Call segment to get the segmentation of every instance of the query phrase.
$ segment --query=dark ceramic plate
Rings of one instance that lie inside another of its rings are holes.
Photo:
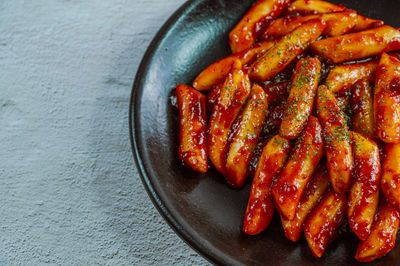
[[[332,243],[326,251],[322,259],[314,259],[304,238],[298,243],[293,243],[285,238],[277,214],[268,230],[258,236],[246,236],[241,232],[242,220],[248,197],[250,184],[240,190],[233,190],[226,185],[223,178],[213,168],[206,174],[198,174],[183,166],[176,155],[179,141],[179,114],[173,107],[170,100],[172,89],[179,83],[190,84],[197,74],[206,66],[229,53],[227,34],[255,0],[190,0],[176,12],[161,29],[149,47],[138,71],[132,93],[130,113],[131,137],[134,155],[145,186],[150,196],[160,212],[178,234],[190,245],[208,259],[218,264],[237,265],[243,264],[260,265],[352,265],[357,264],[354,258],[358,241],[352,234],[345,235]],[[368,17],[383,19],[388,24],[396,27],[400,26],[400,0],[341,0],[332,2],[341,3]],[[400,265],[400,249],[398,245],[389,255],[375,262],[375,265]]]

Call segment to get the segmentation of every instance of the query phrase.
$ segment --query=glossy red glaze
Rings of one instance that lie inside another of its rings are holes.
[[[287,99],[289,92],[290,86],[290,82],[285,81],[283,82],[273,83],[267,84],[263,84],[261,85],[267,95],[268,99],[268,103],[270,106],[279,104]]]
[[[258,0],[229,34],[229,42],[233,53],[239,52],[250,47],[255,43],[263,29],[283,11],[289,4],[291,0]]]
[[[297,207],[296,214],[293,220],[289,220],[282,216],[281,215],[281,220],[285,235],[289,239],[294,242],[299,241],[303,228],[303,224],[308,215],[320,201],[323,195],[328,191],[329,187],[329,176],[328,172],[324,163],[320,163],[315,172],[313,176],[310,180],[307,185],[304,193]]]
[[[307,125],[299,138],[293,151],[285,167],[272,187],[272,192],[275,204],[279,212],[285,217],[290,220],[294,218],[297,207],[306,186],[323,155],[323,148],[322,129],[318,119],[310,115]]]
[[[399,164],[400,158],[400,144],[386,144],[384,150],[385,157],[383,161],[382,168],[382,172],[381,185],[382,191],[386,199],[390,204],[394,206],[400,211],[400,162]]]
[[[273,46],[275,42],[266,40],[254,44],[252,47],[237,53],[232,54],[211,64],[200,73],[193,82],[193,87],[200,91],[208,91],[212,89],[219,84],[222,84],[226,78],[230,70],[231,66],[235,60],[239,60],[242,64],[244,68],[248,67],[248,64],[251,64],[265,52]]]
[[[303,129],[312,111],[314,104],[314,99],[318,85],[321,69],[321,63],[317,57],[309,57],[299,60],[293,72],[292,83],[291,81],[290,91],[280,128],[280,136],[290,139],[294,139],[298,137]]]
[[[399,90],[400,68],[400,61],[396,58],[384,53],[381,58],[377,72],[375,86],[374,110],[375,114],[376,130],[377,134],[381,140],[387,143],[400,143],[400,103]]]
[[[386,202],[385,201],[381,204],[377,218],[372,227],[371,233],[367,239],[359,243],[355,259],[361,262],[369,262],[379,258],[385,255],[393,249],[395,245],[396,237],[398,231],[399,225],[399,213],[396,209]]]
[[[344,114],[346,114],[350,107],[350,103],[351,95],[352,93],[350,89],[348,90],[343,90],[337,93],[335,93],[335,96],[337,100],[339,106]],[[344,118],[346,118],[345,116]]]
[[[246,234],[254,235],[260,233],[267,228],[272,218],[274,210],[274,206],[270,192],[270,188],[274,177],[280,172],[283,167],[290,150],[291,146],[289,141],[277,135],[271,139],[265,147],[261,156],[252,185],[249,199],[244,219],[243,230]]]
[[[351,182],[351,173],[353,166],[353,158],[349,133],[344,115],[333,93],[324,86],[319,86],[316,104],[318,117],[324,130],[324,136],[326,151],[327,165],[330,175],[332,186],[337,193],[344,193],[349,189]]]
[[[304,226],[304,231],[307,241],[312,252],[315,257],[321,257],[323,254],[330,241],[336,237],[338,229],[344,221],[346,209],[346,197],[333,191],[332,191],[327,194],[306,219]]]
[[[336,12],[332,13],[322,14],[314,14],[303,16],[302,17],[299,13],[295,14],[290,14],[284,17],[279,18],[276,20],[268,27],[266,29],[261,36],[261,39],[267,39],[273,36],[282,36],[287,34],[291,31],[300,26],[305,22],[312,19],[319,18],[326,22],[327,26],[324,31],[322,35],[329,36],[339,36],[350,32],[357,26],[358,30],[362,30],[371,27],[371,24],[377,21],[369,19],[364,21],[355,11],[350,10],[348,11]]]
[[[343,91],[346,91],[352,87],[357,81],[362,80],[366,80],[370,82],[374,82],[376,69],[378,65],[378,60],[371,60],[369,61],[360,63],[344,64],[335,66],[329,73],[326,79],[325,84],[331,91],[335,93],[339,93]]]
[[[246,179],[250,160],[254,149],[257,143],[260,134],[262,130],[264,121],[268,111],[268,104],[267,97],[263,89],[259,85],[254,85],[250,94],[248,102],[238,119],[238,123],[233,125],[238,128],[233,130],[232,137],[230,142],[227,156],[225,177],[229,185],[237,188],[242,187]]]
[[[394,77],[390,83],[389,88],[390,86],[390,96],[393,97],[400,97],[400,77]]]
[[[214,106],[219,98],[223,84],[220,84],[216,86],[207,94],[207,106],[206,104],[207,109],[207,113],[210,113],[212,110]]]
[[[185,164],[193,169],[205,173],[208,169],[207,153],[206,140],[206,129],[207,125],[206,108],[206,96],[186,85],[178,85],[176,89],[177,102],[180,113],[180,142],[178,154],[180,158]]]
[[[311,46],[316,53],[330,60],[335,63],[345,62],[369,57],[381,54],[381,53],[400,49],[400,32],[396,29],[386,25],[380,27],[364,31],[321,40],[314,42]]]
[[[360,80],[353,85],[351,92],[351,99],[350,103],[352,120],[352,130],[362,134],[376,141],[378,139],[375,130],[375,126],[373,106],[373,90],[369,83],[364,80]]]
[[[302,24],[302,25],[283,37],[269,50],[262,56],[253,63],[249,71],[249,75],[253,79],[261,82],[273,79],[277,74],[281,72],[307,48],[312,42],[318,38],[326,27],[326,23],[318,19],[313,19]]]
[[[232,69],[227,78],[221,90],[220,96],[214,107],[210,117],[207,141],[209,158],[218,171],[224,174],[225,172],[225,166],[227,146],[230,129],[241,109],[247,99],[250,92],[250,82],[247,75],[242,69],[240,61],[237,60],[232,66]]]
[[[352,173],[353,177],[353,183],[349,194],[348,205],[348,217],[350,227],[353,231],[361,240],[365,240],[369,235],[376,211],[378,207],[380,183],[381,171],[381,165],[378,146],[372,141],[355,132],[351,132],[352,140],[352,144],[354,155],[354,168]]]
[[[358,14],[358,21],[356,25],[352,30],[354,32],[358,32],[367,29],[380,27],[384,25],[384,21],[382,20],[375,20]]]
[[[264,122],[264,126],[259,138],[258,142],[254,149],[249,165],[248,174],[250,176],[254,176],[262,151],[264,147],[268,142],[272,136],[277,134],[280,124],[282,120],[282,116],[285,104],[284,102],[278,105],[269,107],[269,111],[267,116]]]
[[[346,10],[346,7],[342,5],[336,5],[326,1],[314,0],[296,0],[292,2],[293,3],[289,6],[288,11],[291,12],[312,13],[324,13],[337,12]]]

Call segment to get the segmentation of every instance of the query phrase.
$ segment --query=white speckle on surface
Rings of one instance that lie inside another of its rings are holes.
[[[21,0],[2,0],[0,4],[0,78],[2,86],[0,94],[0,265],[34,265],[47,263],[69,265],[103,264],[112,265],[171,265],[208,264],[173,232],[156,210],[149,198],[139,178],[130,148],[128,122],[128,110],[132,83],[141,58],[154,35],[165,21],[185,0],[158,1],[154,0],[112,0],[108,1],[84,0],[25,1]]]

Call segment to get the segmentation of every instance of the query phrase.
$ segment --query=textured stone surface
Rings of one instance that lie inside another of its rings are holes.
[[[204,260],[174,234],[153,206],[140,180],[131,155],[128,130],[128,108],[132,82],[142,55],[156,32],[168,17],[182,4],[185,0],[111,0],[107,1],[87,0],[2,0],[0,4],[0,128],[0,264],[41,264],[45,263],[70,265],[95,264],[117,264],[121,265],[142,264],[207,264]]]

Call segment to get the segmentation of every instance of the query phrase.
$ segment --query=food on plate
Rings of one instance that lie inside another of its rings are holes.
[[[288,7],[288,11],[292,12],[309,13],[323,13],[338,12],[346,10],[346,7],[341,5],[336,5],[326,1],[316,0],[296,0],[292,2],[292,4]]]
[[[353,85],[351,93],[351,102],[352,128],[353,131],[358,132],[371,139],[376,140],[375,126],[373,106],[373,89],[369,82],[365,80],[360,80]]]
[[[326,195],[310,214],[304,224],[304,233],[309,246],[314,256],[320,258],[323,254],[329,242],[336,237],[337,231],[344,221],[346,210],[346,196],[332,191]]]
[[[312,49],[321,56],[330,60],[334,63],[340,63],[369,57],[378,55],[384,52],[386,52],[400,49],[400,31],[390,26],[384,25],[384,26],[355,33],[319,40],[311,44]]]
[[[387,54],[383,53],[380,60],[376,76],[374,95],[374,107],[377,136],[383,141],[387,143],[400,143],[400,61],[394,57]]]
[[[290,139],[294,139],[297,138],[303,129],[312,111],[314,103],[314,98],[318,85],[321,69],[321,64],[318,58],[315,57],[311,58],[302,58],[297,64],[293,72],[293,76],[290,88],[290,93],[287,102],[280,128],[280,136]]]
[[[241,62],[239,60],[235,60],[227,77],[222,87],[221,92],[217,101],[213,108],[212,112],[209,119],[207,140],[208,154],[211,162],[220,173],[225,174],[225,160],[229,134],[230,129],[250,93],[250,81],[242,66]]]
[[[206,141],[207,118],[206,113],[206,96],[194,89],[186,85],[181,84],[177,86],[176,91],[177,101],[180,114],[180,136],[179,157],[183,162],[194,170],[204,173],[208,170],[207,150]]]
[[[279,213],[284,235],[293,242],[299,241],[303,232],[312,255],[319,258],[342,230],[354,233],[360,241],[355,257],[357,261],[368,262],[380,258],[393,249],[400,221],[400,30],[385,24],[380,20],[365,17],[344,6],[318,0],[258,0],[228,35],[232,54],[208,65],[193,81],[192,86],[178,85],[175,92],[180,116],[180,140],[178,155],[185,165],[203,174],[215,167],[231,188],[240,189],[252,181],[247,207],[244,214],[242,231],[248,235],[258,235],[268,230],[276,208]]]
[[[254,62],[250,68],[249,73],[250,78],[254,80],[263,81],[270,80],[283,70],[315,40],[321,35],[326,26],[326,25],[321,19],[313,19],[302,24],[302,25],[283,37],[270,49]]]
[[[290,142],[286,139],[276,135],[268,142],[264,148],[259,161],[253,181],[243,224],[243,230],[246,234],[253,235],[259,234],[268,227],[272,218],[275,208],[272,201],[272,197],[270,193],[270,189],[273,179],[282,169],[290,152],[291,146]]]
[[[384,25],[384,21],[382,20],[377,20],[366,17],[359,14],[358,13],[357,19],[358,17],[358,21],[352,30],[354,32],[362,31],[366,29],[378,27]]]
[[[226,172],[225,177],[228,183],[233,187],[239,188],[243,186],[247,176],[247,172],[249,165],[252,153],[256,145],[263,126],[264,121],[268,110],[268,104],[267,97],[263,89],[257,85],[253,85],[248,101],[242,113],[238,118],[238,125],[234,133],[228,149],[226,163]]]
[[[358,246],[356,256],[355,254],[355,259],[361,262],[369,262],[379,258],[385,255],[393,249],[394,247],[399,226],[399,212],[392,206],[386,202],[383,202],[380,207],[378,215],[376,220],[373,225],[371,232],[369,236],[366,240],[361,241]]]
[[[261,55],[265,52],[269,50],[276,42],[271,40],[269,41],[262,41],[253,45],[253,47],[247,49],[241,52],[236,53],[229,56],[225,58],[219,60],[213,63],[201,72],[196,78],[193,83],[194,88],[200,91],[208,91],[212,89],[219,84],[223,83],[230,70],[231,66],[235,60],[240,60],[243,66],[251,63]]]
[[[349,89],[347,90],[341,91],[337,93],[334,93],[335,96],[342,111],[343,111],[346,121],[348,124],[348,126],[350,121],[349,114],[349,108],[351,97],[351,90]]]
[[[290,82],[284,81],[282,82],[273,83],[267,84],[262,84],[263,88],[267,95],[269,105],[278,105],[287,100],[289,94],[290,86]]]
[[[287,6],[290,2],[290,0],[259,0],[254,4],[241,20],[234,28],[229,35],[229,42],[232,52],[235,53],[240,52],[250,47],[255,43],[259,36],[264,25],[269,22],[276,18]]]
[[[326,87],[326,86],[322,85],[318,88],[316,103],[316,112],[323,128],[326,148],[327,165],[333,189],[338,193],[346,193],[350,186],[351,182],[351,174],[353,167],[353,156],[350,141],[350,136],[346,121],[337,100],[332,92]]]
[[[330,71],[326,79],[325,84],[332,92],[336,93],[350,89],[353,84],[360,80],[374,81],[375,76],[375,72],[379,63],[375,60],[367,62],[350,64],[345,64],[336,66],[332,69]]]
[[[394,206],[400,211],[400,162],[400,144],[385,144],[384,152],[385,150],[385,156],[382,167],[381,188],[384,195],[387,201]]]
[[[351,132],[352,145],[354,154],[354,160],[353,181],[348,198],[348,206],[347,211],[348,215],[349,225],[352,230],[361,240],[365,240],[369,236],[371,227],[374,220],[375,214],[378,207],[379,197],[379,192],[381,172],[381,166],[378,147],[376,143],[369,139],[355,132]]]
[[[221,83],[216,86],[207,94],[207,98],[206,107],[207,113],[211,113],[214,106],[217,102],[219,98],[223,84]]]
[[[361,31],[369,28],[375,26],[379,26],[383,25],[381,21],[378,21],[366,18],[358,14],[354,11],[344,11],[342,12],[338,12],[322,14],[316,14],[300,16],[298,15],[292,15],[290,14],[285,17],[277,19],[269,26],[266,29],[262,34],[261,39],[269,39],[270,37],[281,36],[285,35],[301,25],[303,23],[310,20],[319,18],[326,23],[327,26],[322,34],[325,36],[333,37],[338,36],[354,31]]]
[[[272,186],[271,191],[274,199],[275,205],[280,214],[289,220],[293,220],[295,216],[298,204],[310,178],[314,172],[323,155],[324,149],[324,145],[322,137],[322,128],[316,117],[310,115],[306,126],[302,133],[298,139],[296,145],[289,158],[284,168],[277,178],[277,180]]]
[[[304,222],[308,215],[315,207],[319,202],[324,195],[328,190],[330,186],[328,172],[325,165],[320,163],[319,167],[315,171],[313,176],[308,183],[304,193],[297,207],[296,214],[293,220],[290,220],[281,215],[281,220],[285,235],[289,239],[294,242],[298,242],[303,231],[303,226]]]

